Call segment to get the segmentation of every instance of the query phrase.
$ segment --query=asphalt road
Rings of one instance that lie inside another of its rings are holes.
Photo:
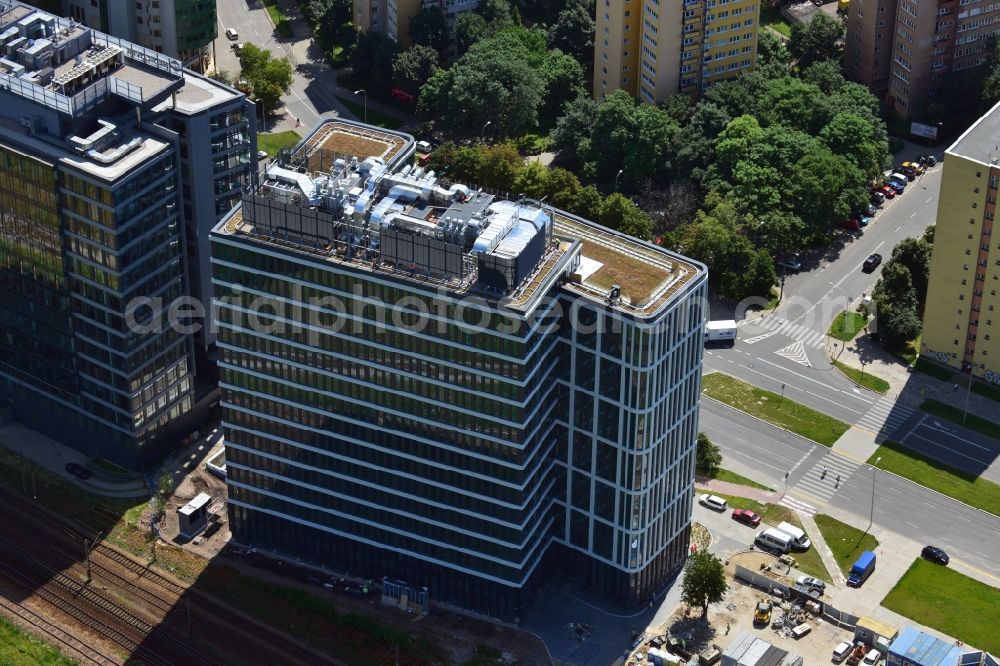
[[[784,383],[787,397],[854,425],[878,398],[876,394],[858,389],[830,365],[828,351],[831,341],[825,335],[835,316],[872,290],[882,267],[869,274],[861,270],[862,263],[872,253],[880,253],[887,260],[894,246],[904,238],[921,235],[935,220],[942,167],[941,163],[909,184],[905,193],[885,202],[863,233],[843,233],[831,248],[803,259],[803,271],[786,276],[781,305],[757,323],[748,321],[740,326],[739,338],[732,348],[706,349],[705,372],[721,370],[763,388],[778,392]],[[742,313],[723,312],[714,308],[712,318],[742,318]]]
[[[968,506],[900,477],[879,471],[875,484],[874,525],[919,542],[932,543],[946,548],[952,556],[995,577],[1000,581],[1000,561],[995,556],[1000,550],[1000,518]],[[791,470],[787,486],[792,487],[821,459],[830,454],[830,450],[713,401],[704,400],[701,407],[700,428],[721,448],[727,468],[754,470],[753,479],[779,490],[784,488],[783,474]],[[826,507],[816,507],[822,513],[832,508],[856,516],[855,524],[864,525],[872,513],[873,474],[871,466],[863,465],[839,486]]]
[[[1000,440],[986,436],[953,423],[923,412],[916,412],[892,438],[905,444],[908,448],[941,461],[950,466],[958,468],[972,475],[1000,483],[1000,465],[996,465],[1000,452]]]

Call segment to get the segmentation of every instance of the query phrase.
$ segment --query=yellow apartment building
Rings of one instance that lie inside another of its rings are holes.
[[[964,133],[945,153],[921,349],[922,355],[957,369],[968,370],[984,380],[1000,384],[1000,244],[1000,235],[992,235],[1000,175],[1000,103]]]
[[[595,55],[593,95],[600,98],[620,88],[652,104],[678,92],[699,93],[716,81],[734,77],[741,71],[751,69],[755,63],[759,18],[759,0],[598,0],[596,12]]]

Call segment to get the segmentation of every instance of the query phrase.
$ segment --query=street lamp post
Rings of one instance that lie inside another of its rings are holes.
[[[963,416],[963,426],[965,423],[967,418],[969,401],[971,396],[971,388],[973,381],[973,370],[970,364],[969,371],[969,380],[967,389],[967,393],[964,405]]]
[[[365,89],[359,89],[354,91],[354,95],[362,94],[364,102],[364,121],[367,125],[367,93]]]
[[[487,127],[491,125],[492,124],[492,120],[488,120],[483,126],[480,133],[480,138],[481,142],[484,141],[484,137]]]
[[[872,491],[871,502],[870,519],[869,524],[865,531],[866,535],[872,527],[873,522],[875,498],[877,466],[881,459],[881,455],[875,459],[875,460],[872,466]]]
[[[619,185],[619,179],[623,172],[623,169],[620,169],[616,175],[615,180],[615,191],[618,191]]]

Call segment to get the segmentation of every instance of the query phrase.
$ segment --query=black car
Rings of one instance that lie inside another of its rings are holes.
[[[942,565],[946,565],[949,563],[950,559],[947,553],[941,548],[927,545],[921,550],[921,556],[925,559]]]
[[[92,472],[81,465],[74,463],[70,463],[65,466],[66,472],[75,476],[82,480],[86,480],[92,476]]]
[[[879,266],[882,260],[882,255],[876,253],[869,256],[865,261],[863,265],[863,272],[869,273],[875,270],[875,268]]]
[[[898,166],[895,170],[896,172],[901,173],[905,175],[909,181],[913,181],[917,175],[916,171],[910,167]]]
[[[872,192],[871,199],[871,203],[877,207],[882,205],[885,200],[885,194],[881,192]]]
[[[937,159],[932,155],[922,155],[918,157],[918,163],[929,167],[935,166],[937,163]]]

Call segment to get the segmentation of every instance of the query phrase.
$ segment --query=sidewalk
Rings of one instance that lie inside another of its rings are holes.
[[[0,446],[46,469],[57,476],[71,482],[90,493],[104,497],[127,498],[149,497],[149,491],[141,475],[137,473],[129,473],[115,474],[92,463],[90,457],[24,426],[16,422],[0,427]],[[87,479],[82,480],[66,472],[65,467],[71,463],[75,463],[88,469],[93,475]]]
[[[781,494],[775,491],[768,491],[755,488],[745,485],[711,479],[705,479],[697,476],[695,484],[696,490],[701,490],[743,497],[763,503],[774,504],[781,498]]]

